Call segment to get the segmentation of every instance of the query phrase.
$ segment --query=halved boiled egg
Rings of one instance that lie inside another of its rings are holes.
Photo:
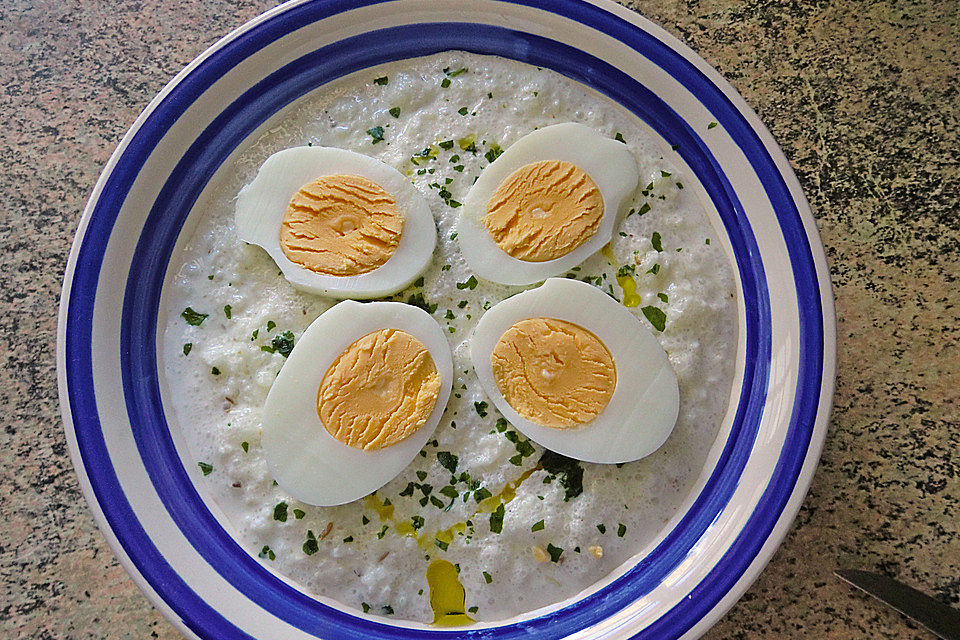
[[[605,137],[589,127],[574,123],[563,123],[539,129],[519,139],[485,169],[466,197],[458,223],[457,232],[461,251],[475,274],[484,279],[508,285],[526,285],[560,274],[583,261],[611,240],[623,206],[637,187],[639,176],[636,160],[625,144]]]
[[[570,279],[550,278],[541,286],[510,297],[487,310],[476,326],[471,345],[471,358],[483,389],[503,415],[524,435],[554,452],[588,462],[613,463],[633,461],[653,453],[666,441],[676,422],[679,410],[679,391],[676,376],[661,345],[637,317],[593,285]]]
[[[428,205],[408,180],[395,169],[376,159],[343,149],[328,147],[295,147],[273,154],[264,162],[254,180],[240,191],[235,208],[236,227],[240,240],[265,248],[291,284],[303,291],[340,298],[368,298],[388,295],[403,289],[416,279],[430,261],[436,241],[436,227]]]
[[[262,414],[262,442],[268,466],[278,484],[292,496],[308,504],[329,506],[346,503],[371,493],[395,477],[413,459],[434,432],[448,400],[452,382],[452,363],[449,345],[439,325],[428,313],[414,306],[392,302],[359,303],[345,300],[321,315],[306,329],[287,359],[269,393]]]

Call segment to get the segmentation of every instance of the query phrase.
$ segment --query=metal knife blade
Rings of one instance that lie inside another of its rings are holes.
[[[875,573],[857,570],[838,570],[834,572],[839,578],[891,607],[945,640],[960,640],[960,611],[943,604],[929,596],[898,581]]]

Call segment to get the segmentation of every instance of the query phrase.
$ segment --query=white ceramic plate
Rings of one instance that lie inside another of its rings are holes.
[[[316,0],[285,3],[236,30],[190,64],[152,101],[125,136],[100,177],[81,222],[66,271],[58,336],[58,377],[65,431],[85,496],[116,555],[152,601],[186,636],[206,638],[419,638],[452,635],[481,638],[695,638],[704,632],[749,586],[782,540],[811,480],[825,434],[834,381],[835,322],[827,267],[812,215],[785,157],[753,112],[720,75],[680,42],[633,12],[606,1],[400,0]],[[499,55],[550,68],[590,86],[632,110],[666,140],[679,145],[677,159],[702,185],[732,255],[741,305],[740,367],[731,409],[696,490],[658,540],[585,595],[504,623],[446,631],[347,612],[307,595],[263,567],[231,538],[201,499],[181,461],[160,394],[157,369],[158,306],[170,256],[192,208],[214,172],[252,134],[285,105],[330,80],[373,65],[450,49]]]

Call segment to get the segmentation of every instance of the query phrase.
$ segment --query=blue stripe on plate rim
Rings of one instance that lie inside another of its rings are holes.
[[[83,464],[98,500],[113,531],[141,573],[195,633],[204,637],[246,637],[204,603],[169,569],[136,520],[110,466],[93,395],[90,344],[92,310],[100,262],[113,222],[139,167],[178,114],[224,72],[246,56],[301,25],[361,5],[345,0],[338,2],[313,2],[293,7],[243,33],[210,56],[182,80],[146,119],[105,182],[77,254],[67,313],[66,350],[68,396]],[[777,469],[750,520],[724,558],[687,599],[642,633],[642,637],[672,637],[680,635],[715,605],[744,572],[773,527],[791,493],[807,449],[818,402],[822,376],[823,326],[816,272],[799,213],[780,174],[756,133],[723,93],[679,54],[628,22],[604,10],[575,0],[560,0],[546,7],[530,2],[521,3],[549,10],[601,30],[645,54],[698,96],[746,153],[773,203],[790,253],[800,309],[801,349],[800,375],[791,424]],[[593,606],[603,606],[603,595],[594,593],[593,602],[585,601],[525,625],[550,623],[551,632],[566,633],[578,627]],[[359,632],[405,637],[401,630],[336,613],[338,623],[360,623]],[[132,362],[130,352],[124,352],[125,370],[148,363],[155,355]],[[157,443],[137,439],[141,452]],[[759,318],[748,318],[748,324],[759,330]],[[189,484],[177,459],[180,477]],[[477,51],[510,55],[510,51]],[[500,638],[506,629],[500,627],[495,634]],[[766,365],[767,352],[757,364]],[[314,607],[322,605],[301,596]],[[577,606],[588,611],[572,612]],[[326,632],[335,625],[323,625]],[[630,581],[626,575],[617,582]]]

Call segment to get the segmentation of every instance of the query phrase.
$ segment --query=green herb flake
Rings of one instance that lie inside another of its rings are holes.
[[[465,167],[463,166],[465,165],[455,165],[453,169],[458,172],[460,172],[462,173]]]
[[[288,518],[288,504],[284,501],[282,501],[274,507],[273,516],[274,520],[282,522],[286,522]]]
[[[454,486],[450,485],[442,488],[439,493],[445,496],[455,499],[460,495],[458,490]]]
[[[430,496],[430,503],[434,505],[436,507],[440,509],[444,509],[446,505],[444,505],[442,501],[438,498],[435,496]]]
[[[649,203],[644,203],[640,208],[637,213],[642,216],[643,215],[647,213],[651,210],[651,205],[650,207]]]
[[[433,314],[438,308],[438,304],[428,303],[421,292],[410,296],[407,301],[408,304],[419,307],[428,313]]]
[[[259,558],[264,559],[275,560],[276,556],[274,551],[268,546],[264,545],[258,555]]]
[[[275,322],[269,319],[266,325],[266,328],[268,332],[272,332],[275,327],[277,326]]]
[[[353,536],[349,536],[345,538],[343,538],[342,542],[345,543],[350,543],[354,541],[354,540]]]
[[[438,461],[442,467],[455,474],[458,464],[458,456],[446,451],[437,451],[437,457]]]
[[[597,524],[596,527],[601,534],[605,534],[606,533],[606,529],[605,525],[601,523],[602,524]]]
[[[492,575],[485,571],[483,571],[482,574],[486,583],[489,584],[492,582]]]
[[[449,543],[441,540],[439,538],[435,538],[434,543],[437,547],[444,551],[448,551]]]
[[[441,149],[448,150],[452,149],[454,145],[454,141],[452,140],[447,140],[439,142],[438,145]]]
[[[370,609],[371,608],[369,604],[365,602],[361,602],[361,606],[364,613],[368,613]]]
[[[475,614],[479,611],[479,607],[477,606],[472,606],[467,609],[468,613],[472,613]]]
[[[288,330],[274,337],[271,342],[273,348],[284,357],[288,357],[294,348],[294,334]]]
[[[664,331],[666,319],[665,313],[657,307],[653,306],[646,306],[640,309],[643,314],[652,325],[659,331]]]
[[[449,67],[444,69],[444,73],[449,77],[456,77],[466,72],[467,72],[467,68],[461,68],[450,72]]]
[[[669,301],[668,295],[664,293],[658,293],[657,295],[660,300],[665,303],[668,303]]]
[[[193,345],[193,343],[185,343],[183,346],[183,353],[186,357],[191,352]]]
[[[208,317],[209,314],[200,313],[188,306],[184,310],[181,314],[181,316],[190,326],[200,326],[204,320]]]
[[[660,269],[660,264],[654,264],[646,273],[655,275],[659,273]]]
[[[467,107],[460,107],[462,108],[458,109],[458,113],[462,116],[466,116],[469,111]]]
[[[504,505],[501,503],[494,512],[490,514],[489,521],[490,529],[492,533],[500,534],[502,532],[505,509]]]
[[[307,540],[302,544],[302,549],[305,554],[309,556],[315,554],[319,549],[319,544],[312,530],[307,530]]]
[[[211,464],[203,462],[199,462],[198,465],[204,476],[208,475],[213,471],[213,467]]]
[[[473,404],[478,415],[482,418],[486,417],[488,414],[488,403],[485,401],[478,401]]]
[[[625,534],[627,529],[625,525],[623,523],[619,523],[617,534],[618,537],[623,537]]]
[[[490,147],[486,153],[485,151],[484,157],[491,163],[497,159],[503,152],[501,148],[496,142],[491,143]]]
[[[384,86],[388,84],[389,80],[387,76],[382,76],[384,77],[378,77],[373,80],[374,84],[381,85],[379,86]]]
[[[215,375],[220,375],[221,373],[220,369],[215,366],[211,368],[211,374],[217,376]]]
[[[372,140],[372,144],[376,144],[384,140],[384,128],[381,126],[376,126],[366,130],[366,133],[371,136]]]
[[[457,307],[461,309],[465,308],[467,306],[468,302],[467,300],[462,300],[458,302]]]
[[[388,525],[383,525],[382,529],[377,533],[377,538],[382,540],[384,536],[385,536],[388,529]]]
[[[418,287],[423,287],[425,281],[423,276],[421,276],[414,282],[413,286]]]
[[[478,282],[477,278],[475,276],[471,275],[467,281],[461,283],[461,282],[456,283],[456,288],[459,290],[466,290],[464,289],[473,290],[477,288]]]
[[[275,349],[271,346],[267,345],[261,345],[259,350],[270,353],[275,353]]]
[[[393,615],[394,613],[394,609],[389,605],[384,605],[382,608],[384,613],[387,615]]]
[[[559,560],[564,550],[549,543],[548,543],[546,549],[550,557],[551,562],[557,563]]]
[[[620,278],[627,276],[635,275],[636,271],[636,266],[632,264],[627,264],[620,266],[617,272],[617,277]]]
[[[456,317],[452,311],[452,310],[448,309],[445,315],[445,319],[452,320],[456,318]]]
[[[544,520],[541,520],[532,525],[531,530],[533,532],[544,530],[545,526]]]
[[[227,319],[231,319],[232,317],[232,309],[231,305],[225,305],[223,308],[224,314]]]
[[[440,86],[443,88],[447,88],[450,86],[451,82],[449,78],[445,78],[441,81]]]
[[[419,530],[424,526],[425,522],[424,517],[416,515],[411,518],[412,522],[412,526],[414,530]]]
[[[473,492],[474,498],[476,502],[480,502],[485,499],[492,497],[492,493],[485,487],[482,487]]]
[[[710,245],[711,241],[708,237],[706,240],[705,238],[705,243],[706,245]]]
[[[361,520],[363,525],[367,525],[370,521],[370,519],[365,515],[363,515]]]
[[[241,447],[245,453],[249,451],[249,442],[245,441],[242,441],[240,447],[241,445]]]
[[[659,252],[663,251],[661,234],[658,232],[653,232],[651,239],[651,243],[654,249]]]
[[[673,174],[670,172],[666,172],[668,171],[661,170],[660,172],[662,177],[669,177]]]
[[[718,126],[718,123],[716,122],[710,122],[707,127],[708,131],[710,129],[712,129]]]
[[[298,509],[294,509],[293,512],[295,519],[302,519],[304,518],[306,514],[304,510]]]
[[[402,110],[398,107],[393,107],[388,110],[388,112],[391,116],[395,118],[399,118],[401,111]]]
[[[583,468],[577,460],[546,450],[543,455],[539,458],[538,463],[548,474],[559,479],[559,483],[565,490],[565,502],[583,493]]]
[[[677,181],[675,183],[678,189],[680,190],[684,189],[684,185],[681,182]]]
[[[626,142],[622,134],[623,133],[617,132],[615,135],[615,140],[625,144]]]

